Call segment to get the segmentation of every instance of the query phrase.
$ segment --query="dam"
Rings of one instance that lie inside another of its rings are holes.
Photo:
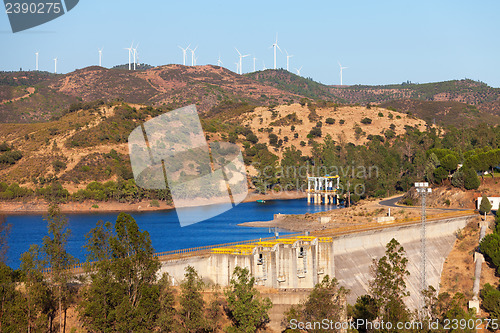
[[[405,299],[409,308],[416,308],[419,302],[421,253],[420,248],[420,225],[419,221],[397,222],[386,225],[374,224],[358,230],[342,231],[325,230],[307,235],[296,234],[274,239],[262,239],[251,242],[242,242],[238,244],[228,244],[218,247],[193,249],[192,251],[158,254],[161,264],[161,272],[169,273],[176,285],[184,278],[185,267],[189,265],[194,267],[205,282],[226,287],[230,282],[232,273],[236,266],[247,267],[258,285],[274,288],[278,290],[304,290],[311,289],[326,275],[336,278],[340,285],[350,290],[347,301],[352,304],[359,296],[367,293],[372,279],[370,268],[373,262],[385,254],[385,246],[393,237],[405,248],[410,274],[407,280],[407,288],[411,295]],[[456,239],[456,232],[463,228],[475,216],[473,212],[469,211],[435,217],[429,217],[427,223],[427,282],[439,291],[439,283],[443,265]]]

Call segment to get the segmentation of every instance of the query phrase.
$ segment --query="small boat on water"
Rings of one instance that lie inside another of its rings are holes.
[[[267,201],[260,199],[255,201],[258,203],[264,203]]]

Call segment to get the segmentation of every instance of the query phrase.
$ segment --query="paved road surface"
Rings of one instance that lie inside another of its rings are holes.
[[[384,200],[380,201],[379,205],[396,208],[407,207],[412,207],[410,206],[397,205],[397,202],[401,200],[403,196],[402,194],[401,196],[399,196]],[[466,209],[448,208],[436,208],[439,209],[451,211],[464,211],[469,210],[471,209]],[[419,208],[421,206],[412,206],[415,208]],[[436,207],[426,207],[430,209]]]

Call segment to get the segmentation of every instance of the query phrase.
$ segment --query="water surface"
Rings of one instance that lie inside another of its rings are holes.
[[[307,204],[306,199],[296,199],[292,200],[280,200],[268,201],[264,204],[253,202],[243,203],[224,213],[205,221],[184,227],[180,227],[175,211],[136,212],[130,213],[136,220],[140,229],[148,231],[150,235],[154,249],[158,252],[252,239],[256,239],[273,236],[274,231],[267,228],[258,228],[237,226],[240,223],[254,221],[264,221],[273,219],[273,214],[281,213],[286,214],[298,214],[313,213],[336,208],[331,205],[317,205]],[[20,255],[29,249],[30,244],[37,244],[41,245],[43,237],[47,235],[47,225],[42,215],[13,215],[7,217],[7,223],[13,224],[9,238],[8,265],[14,268],[20,268]],[[112,222],[116,221],[117,213],[87,213],[83,214],[67,214],[71,234],[67,246],[67,251],[81,261],[85,261],[85,236],[96,224],[100,220]]]

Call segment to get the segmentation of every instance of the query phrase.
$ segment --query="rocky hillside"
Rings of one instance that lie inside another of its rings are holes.
[[[255,106],[271,106],[299,102],[305,98],[332,102],[341,105],[378,105],[392,110],[412,114],[428,122],[443,125],[459,125],[481,122],[500,123],[500,90],[472,80],[461,80],[424,84],[407,83],[399,85],[375,86],[328,86],[283,70],[267,70],[241,75],[219,66],[193,66],[169,65],[128,72],[120,67],[111,69],[94,66],[82,69],[66,74],[52,74],[44,72],[0,72],[0,118],[2,122],[28,122],[47,121],[71,108],[77,108],[79,103],[102,101],[106,102],[121,101],[158,107],[164,106],[170,109],[195,103],[202,114],[216,114],[222,110],[230,111],[231,107],[244,105]]]

